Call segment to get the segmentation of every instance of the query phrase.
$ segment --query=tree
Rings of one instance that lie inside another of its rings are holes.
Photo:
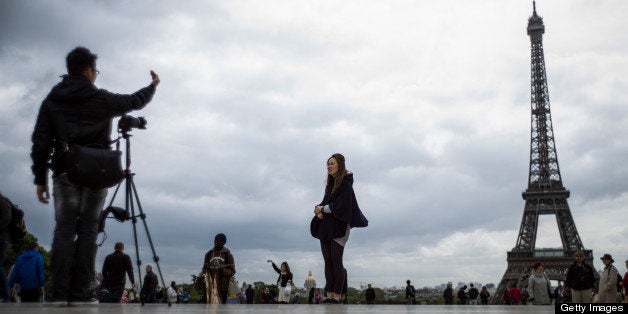
[[[197,275],[191,274],[192,280],[192,284],[189,291],[192,299],[196,300],[197,297],[200,303],[206,303],[206,290],[205,277],[203,272],[202,272]],[[194,299],[192,296],[196,296]]]

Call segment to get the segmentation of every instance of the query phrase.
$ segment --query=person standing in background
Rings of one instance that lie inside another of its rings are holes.
[[[617,303],[617,289],[618,271],[613,264],[614,260],[610,254],[605,254],[600,258],[605,266],[604,270],[600,276],[598,302],[601,303]]]
[[[566,276],[565,286],[571,289],[572,301],[576,303],[591,303],[592,297],[592,288],[594,287],[595,281],[594,271],[592,266],[587,264],[584,260],[584,253],[581,251],[577,251],[574,255],[574,262],[568,269]]]
[[[109,291],[109,292],[104,303],[120,303],[121,298],[126,285],[125,276],[127,273],[134,290],[135,286],[133,267],[130,256],[124,253],[124,244],[121,242],[117,242],[114,246],[114,252],[106,256],[102,269],[103,282],[102,286]]]

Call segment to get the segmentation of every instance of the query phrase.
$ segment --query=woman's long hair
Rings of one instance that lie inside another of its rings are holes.
[[[327,176],[327,180],[325,192],[331,194],[337,191],[340,187],[345,176],[346,176],[347,172],[345,161],[345,157],[342,154],[336,153],[327,159],[327,164],[332,158],[335,159],[338,165],[338,171],[335,178],[328,174]]]
[[[291,271],[289,266],[287,262],[286,261],[282,262],[282,263],[280,267],[280,271],[282,266],[283,268],[285,265],[285,270],[286,274],[291,274]]]

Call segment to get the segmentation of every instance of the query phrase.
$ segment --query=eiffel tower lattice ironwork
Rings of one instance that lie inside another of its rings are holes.
[[[533,262],[541,262],[546,272],[551,280],[564,281],[568,267],[573,263],[573,256],[576,251],[584,251],[585,261],[591,265],[593,264],[592,250],[585,251],[567,202],[570,192],[563,185],[556,150],[552,122],[542,40],[545,29],[542,18],[537,15],[535,3],[533,3],[533,14],[528,21],[527,33],[531,41],[531,138],[528,188],[522,194],[525,204],[524,210],[516,245],[511,251],[507,252],[507,269],[492,298],[493,303],[501,303],[504,289],[514,284],[520,287],[527,286],[527,279],[533,269]],[[563,248],[537,248],[536,243],[539,215],[555,215]]]

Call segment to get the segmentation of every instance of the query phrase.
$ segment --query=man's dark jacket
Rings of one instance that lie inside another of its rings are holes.
[[[156,289],[158,285],[158,279],[155,273],[151,271],[146,273],[144,280],[142,289],[141,294],[146,301],[147,302],[153,302],[155,297]]]
[[[479,295],[479,292],[477,288],[473,287],[469,289],[468,294],[470,299],[472,300],[476,300]]]
[[[34,184],[39,185],[47,185],[47,168],[52,168],[54,177],[66,172],[66,167],[62,160],[62,145],[59,135],[60,131],[59,120],[65,126],[68,142],[80,145],[97,145],[101,147],[110,147],[111,141],[112,118],[123,115],[133,110],[141,109],[151,100],[155,90],[154,86],[150,85],[129,95],[114,94],[103,89],[99,89],[88,79],[81,75],[65,75],[60,83],[54,86],[41,105],[32,137],[33,143],[31,157],[33,162],[32,170],[35,177]],[[60,115],[61,119],[54,119]]]
[[[125,283],[125,275],[128,274],[132,285],[135,283],[134,278],[133,268],[130,257],[126,254],[120,251],[116,251],[113,253],[108,255],[105,259],[102,270],[103,280],[103,286],[109,290],[117,290],[124,289]]]
[[[565,285],[570,288],[574,290],[584,290],[593,288],[595,283],[595,278],[593,270],[591,266],[585,263],[580,267],[574,262],[569,268],[566,277]]]
[[[253,304],[254,299],[255,289],[253,289],[250,285],[245,291],[246,296],[246,300],[248,304]]]
[[[375,300],[375,292],[374,288],[370,287],[372,288],[367,288],[365,293],[365,297],[367,301],[370,301]]]

